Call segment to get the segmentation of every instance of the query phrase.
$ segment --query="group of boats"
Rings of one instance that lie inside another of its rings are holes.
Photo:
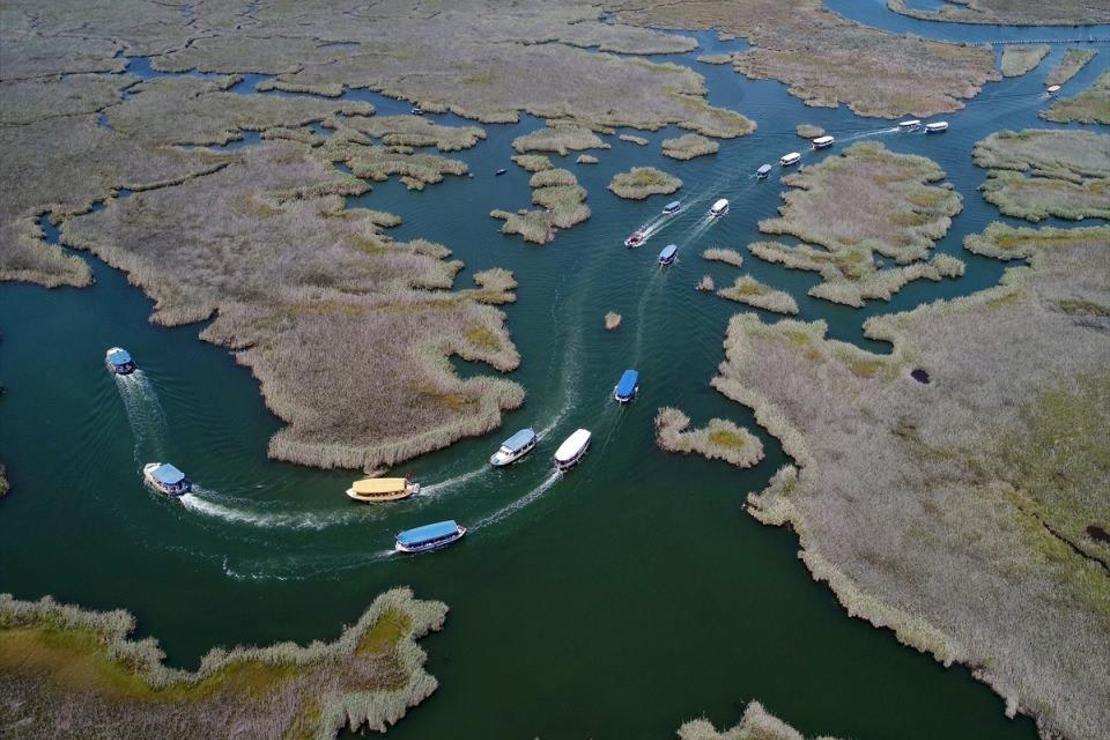
[[[658,263],[663,266],[671,265],[676,261],[678,246],[674,244],[668,244],[660,253],[657,259]],[[648,235],[643,229],[638,229],[625,239],[624,244],[627,248],[639,248],[646,240]],[[729,212],[729,201],[724,198],[716,200],[707,213],[714,219],[725,215]],[[673,216],[684,210],[681,201],[672,201],[663,208],[662,212],[663,216]]]
[[[949,125],[947,121],[941,121],[931,122],[923,125],[921,121],[917,119],[908,119],[897,124],[898,131],[902,133],[910,133],[915,132],[924,128],[925,133],[929,134],[942,133],[948,129]]]

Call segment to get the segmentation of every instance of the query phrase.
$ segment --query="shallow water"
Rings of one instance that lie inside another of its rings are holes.
[[[467,264],[458,285],[488,266],[509,267],[520,281],[519,300],[505,309],[524,364],[513,375],[530,393],[523,409],[507,415],[503,429],[405,465],[426,488],[420,497],[384,507],[353,506],[343,494],[353,473],[312,470],[266,460],[266,441],[280,425],[264,408],[256,384],[225,350],[197,341],[198,325],[162,330],[146,322],[152,305],[118,273],[91,259],[97,283],[86,291],[0,284],[0,376],[10,391],[0,407],[0,445],[15,490],[0,506],[0,589],[29,599],[45,593],[92,608],[128,608],[138,616],[141,634],[158,636],[172,663],[192,667],[211,645],[332,638],[383,589],[405,584],[452,607],[446,630],[423,641],[441,688],[391,732],[402,737],[668,737],[684,719],[702,715],[731,726],[748,699],[756,698],[804,732],[861,737],[1034,737],[1029,719],[1006,720],[1001,700],[960,667],[947,669],[846,613],[796,558],[796,539],[784,530],[760,526],[739,507],[785,461],[778,445],[762,433],[768,458],[750,471],[660,452],[653,444],[651,421],[658,406],[678,405],[699,424],[717,415],[751,426],[751,414],[710,389],[728,317],[747,308],[693,290],[702,273],[724,287],[742,272],[698,256],[710,245],[740,248],[759,237],[756,221],[774,215],[782,185],[751,178],[757,166],[797,149],[807,164],[838,153],[848,139],[877,138],[893,149],[938,160],[966,201],[938,250],[960,256],[969,266],[963,279],[909,284],[893,301],[855,310],[806,297],[817,277],[746,258],[743,271],[796,296],[804,319],[824,318],[832,335],[884,352],[888,347],[861,339],[864,318],[974,291],[998,282],[1003,265],[962,252],[961,239],[998,217],[975,191],[984,176],[969,160],[973,143],[995,129],[1041,126],[1043,77],[1064,46],[1031,75],[988,85],[942,136],[895,135],[886,121],[858,118],[845,109],[807,109],[774,81],[749,81],[693,57],[731,46],[699,33],[704,50],[658,57],[688,64],[707,77],[712,103],[738,109],[760,124],[755,135],[723,143],[718,155],[681,163],[660,156],[659,141],[677,130],[648,133],[645,148],[610,137],[597,166],[562,160],[588,190],[593,217],[541,248],[501,235],[488,210],[529,205],[528,174],[509,163],[512,139],[543,124],[528,116],[514,126],[485,126],[489,139],[458,156],[475,174],[411,193],[393,180],[350,202],[402,215],[393,237],[440,240]],[[446,517],[475,528],[460,545],[434,555],[398,558],[389,553],[395,531]],[[631,203],[604,189],[614,172],[651,163],[684,179],[680,193]],[[197,482],[197,490],[180,503],[145,491],[138,470],[152,455],[175,462]],[[527,425],[544,436],[535,454],[509,469],[491,470],[485,462],[502,438]],[[560,440],[580,425],[594,430],[594,446],[580,467],[554,475],[549,458]],[[624,249],[622,239],[678,196],[688,205],[638,250]],[[116,344],[129,348],[143,371],[126,389],[103,370],[103,351]],[[792,131],[802,121],[823,126],[840,141],[829,151],[812,153]],[[626,366],[641,370],[641,395],[622,409],[610,398],[613,385]],[[1099,57],[1064,88],[1067,95],[1090,83],[1107,64]],[[710,223],[703,213],[716,196],[733,200],[730,216]],[[654,257],[667,242],[679,245],[679,262],[660,270]],[[408,104],[359,91],[382,112],[407,112]],[[604,332],[601,317],[611,309],[624,314],[622,328]],[[468,373],[490,371],[479,364],[458,363]],[[1004,31],[971,27],[985,40]],[[438,122],[469,123],[452,116],[430,116]]]

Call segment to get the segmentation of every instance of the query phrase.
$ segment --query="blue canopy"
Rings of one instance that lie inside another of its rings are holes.
[[[514,452],[518,451],[531,442],[536,436],[535,432],[530,427],[519,431],[503,442],[502,446],[507,448]]]
[[[108,353],[108,361],[112,364],[118,366],[124,365],[132,361],[130,354],[124,349],[118,348]]]
[[[663,209],[669,211],[672,210],[678,210],[681,206],[681,201],[675,201],[668,203]]]
[[[615,396],[622,398],[630,398],[635,392],[639,378],[639,372],[633,369],[628,369],[622,375],[615,389]]]
[[[762,164],[758,169],[758,173],[769,173],[772,169],[771,164]]]
[[[153,471],[152,475],[158,482],[167,485],[176,485],[185,479],[185,474],[174,466],[168,463],[161,465]]]
[[[397,542],[407,546],[417,545],[458,532],[458,524],[453,520],[448,520],[419,527],[401,532],[397,536]]]
[[[678,248],[676,244],[667,245],[660,253],[658,258],[661,260],[667,260],[673,258]]]

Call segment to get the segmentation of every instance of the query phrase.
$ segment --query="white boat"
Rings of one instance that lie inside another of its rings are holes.
[[[949,125],[947,121],[939,121],[926,124],[925,127],[925,132],[928,134],[945,132],[948,128]]]
[[[591,439],[591,433],[585,429],[578,429],[567,438],[555,452],[554,459],[557,469],[566,470],[577,464],[585,454],[588,449]]]
[[[669,203],[664,207],[662,211],[663,215],[673,215],[678,213],[681,209],[681,201],[674,201]]]
[[[153,462],[144,465],[143,470],[144,481],[155,490],[169,496],[180,496],[191,491],[192,483],[183,472],[170,463]]]
[[[902,132],[911,132],[919,130],[921,127],[921,121],[917,119],[910,119],[897,123],[898,130]]]
[[[756,174],[758,179],[762,179],[767,178],[770,174],[772,170],[772,164],[762,164],[757,170]]]
[[[1046,91],[1049,95],[1053,95],[1059,92],[1061,88],[1061,85],[1055,84],[1047,87]]]
[[[709,210],[709,215],[716,217],[722,216],[728,213],[729,209],[729,202],[727,199],[721,198],[714,203]]]
[[[797,152],[792,152],[785,155],[780,158],[780,165],[784,167],[796,164],[801,161],[801,154]]]
[[[813,149],[820,149],[829,147],[835,142],[835,138],[829,134],[824,136],[818,137],[812,140],[811,145]]]
[[[503,442],[498,450],[490,459],[490,464],[496,467],[500,467],[514,463],[522,458],[535,448],[538,437],[530,427],[519,431]]]

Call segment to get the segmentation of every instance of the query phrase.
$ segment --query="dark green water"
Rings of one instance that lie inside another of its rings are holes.
[[[748,518],[739,505],[785,461],[778,446],[764,435],[768,457],[751,471],[661,453],[653,444],[651,421],[659,405],[678,405],[700,423],[715,415],[752,425],[751,415],[709,389],[728,318],[742,307],[692,290],[706,271],[724,286],[739,272],[699,259],[708,246],[741,247],[757,237],[756,222],[775,213],[781,186],[749,177],[756,167],[796,148],[808,164],[836,153],[852,136],[874,136],[896,151],[922,153],[940,162],[966,201],[940,250],[965,259],[969,273],[961,280],[912,284],[892,301],[853,311],[806,297],[815,277],[747,259],[743,270],[796,296],[804,319],[825,318],[833,336],[862,343],[863,319],[995,284],[1003,266],[962,252],[961,239],[997,217],[974,190],[984,177],[969,161],[972,143],[995,129],[1041,126],[1043,77],[1062,48],[1028,77],[989,85],[943,136],[879,134],[890,125],[837,110],[805,108],[776,82],[752,82],[686,57],[660,57],[692,65],[708,78],[712,102],[741,111],[759,122],[756,135],[722,144],[718,155],[681,164],[658,156],[658,141],[676,131],[652,133],[648,148],[616,140],[595,167],[564,160],[588,190],[593,217],[541,249],[501,235],[488,210],[528,205],[527,175],[508,163],[511,139],[541,122],[487,127],[488,141],[461,155],[476,173],[413,194],[390,182],[353,203],[396,212],[405,219],[394,235],[443,241],[468,265],[459,282],[489,265],[508,267],[520,279],[519,301],[506,309],[524,364],[513,376],[528,389],[528,401],[497,431],[410,464],[426,495],[387,507],[353,507],[342,493],[353,474],[303,469],[266,460],[266,440],[280,425],[263,407],[255,381],[225,351],[197,341],[198,326],[160,330],[145,322],[152,305],[119,274],[93,260],[96,286],[76,291],[0,283],[0,378],[10,391],[0,404],[0,451],[15,489],[0,505],[0,590],[31,599],[47,593],[91,608],[129,608],[177,665],[193,666],[211,645],[332,638],[382,590],[403,584],[452,606],[446,630],[423,641],[440,690],[392,731],[401,737],[664,737],[695,715],[731,726],[748,700],[756,698],[804,732],[859,737],[1033,737],[1031,721],[1005,719],[1001,700],[961,668],[946,669],[844,612],[796,558],[796,538]],[[632,204],[604,190],[614,171],[653,163],[684,178],[683,199],[695,204],[637,251],[623,249],[623,237],[656,215],[669,196]],[[450,551],[400,559],[386,554],[398,529],[450,517],[472,527],[472,535]],[[145,492],[138,468],[150,459],[170,459],[189,472],[201,489],[183,505]],[[484,463],[500,440],[526,424],[547,432],[539,451],[508,471],[491,471]],[[594,430],[594,445],[584,463],[561,479],[551,477],[550,455],[560,440],[580,425]],[[142,377],[117,382],[101,366],[104,349],[117,343],[130,349],[142,368]],[[809,153],[792,131],[801,121],[819,124],[839,138],[831,153]],[[641,395],[629,408],[617,408],[610,391],[625,367],[641,369]],[[731,215],[707,227],[701,215],[716,196],[732,199]],[[1100,59],[1065,86],[1065,95],[1088,85],[1105,66]],[[678,264],[661,272],[654,257],[670,241],[680,245]],[[610,335],[600,326],[607,310],[623,313],[625,325]],[[388,113],[407,106],[362,94]],[[708,52],[719,46],[710,34],[701,35]]]

